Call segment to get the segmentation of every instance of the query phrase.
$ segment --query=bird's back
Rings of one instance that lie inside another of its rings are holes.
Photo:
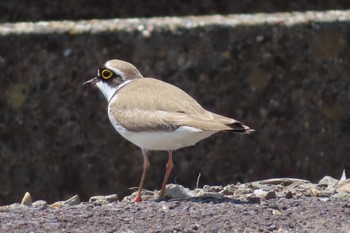
[[[234,128],[241,130],[245,129],[241,123],[233,119],[209,112],[202,107],[198,102],[185,92],[175,86],[157,79],[149,78],[140,78],[132,81],[120,89],[109,103],[113,112],[109,113],[123,126],[133,131],[147,130],[170,130],[184,125],[203,130],[219,131],[226,130],[234,130]]]

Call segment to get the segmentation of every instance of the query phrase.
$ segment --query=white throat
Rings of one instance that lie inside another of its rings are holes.
[[[97,82],[96,85],[106,98],[108,102],[109,102],[115,93],[117,91],[121,88],[133,80],[127,80],[120,84],[120,85],[113,87],[109,85],[108,84],[108,83],[101,81]]]

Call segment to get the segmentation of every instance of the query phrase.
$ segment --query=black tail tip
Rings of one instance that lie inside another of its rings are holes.
[[[238,133],[250,134],[255,132],[255,130],[250,128],[250,127],[247,126],[240,122],[234,122],[236,123],[229,125],[232,127],[232,131]]]

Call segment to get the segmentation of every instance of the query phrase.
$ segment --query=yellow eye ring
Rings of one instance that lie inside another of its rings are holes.
[[[107,69],[105,69],[101,72],[101,76],[106,80],[112,77],[113,76],[113,72]]]

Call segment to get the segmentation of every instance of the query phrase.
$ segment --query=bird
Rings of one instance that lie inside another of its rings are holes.
[[[173,151],[185,147],[191,146],[204,139],[212,135],[221,131],[230,131],[235,133],[248,134],[255,130],[237,120],[217,114],[204,109],[197,101],[184,91],[177,87],[169,83],[153,78],[143,76],[135,66],[128,62],[116,59],[112,59],[104,63],[101,67],[97,69],[97,76],[83,83],[83,85],[92,85],[97,87],[102,93],[108,101],[108,117],[117,132],[123,137],[140,148],[143,156],[143,169],[142,174],[136,195],[133,201],[138,202],[143,201],[141,195],[147,173],[150,167],[149,156],[149,151],[168,151],[168,158],[164,177],[159,195],[159,198],[164,199],[166,187],[171,172],[173,168]]]

